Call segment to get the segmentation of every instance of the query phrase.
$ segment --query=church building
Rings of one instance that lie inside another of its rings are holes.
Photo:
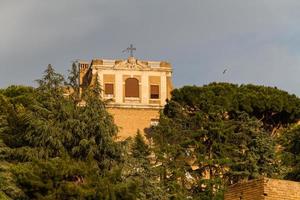
[[[119,128],[118,139],[125,139],[130,136],[134,136],[139,129],[143,134],[152,125],[156,125],[159,118],[159,113],[169,98],[173,88],[172,83],[172,67],[168,62],[162,61],[148,61],[140,60],[132,56],[131,52],[131,56],[123,60],[95,59],[89,62],[83,61],[79,61],[80,71],[80,86],[83,88],[92,84],[96,79],[104,91],[101,94],[104,101],[108,102],[107,105],[108,112],[113,116],[116,124]]]

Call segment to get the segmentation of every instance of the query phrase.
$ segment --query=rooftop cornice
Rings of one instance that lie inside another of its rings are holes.
[[[131,70],[140,69],[147,70],[147,68],[154,69],[172,69],[172,67],[170,63],[165,61],[151,61],[139,60],[133,57],[129,57],[128,59],[114,59],[116,60],[110,59],[103,59],[97,58],[92,60],[91,65],[96,68],[99,69],[109,68],[118,69],[127,69],[127,68]],[[165,71],[167,70],[162,70]]]

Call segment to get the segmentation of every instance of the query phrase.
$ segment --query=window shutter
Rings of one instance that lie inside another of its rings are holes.
[[[114,93],[114,85],[112,84],[105,84],[105,94],[108,95],[113,95]]]
[[[159,86],[157,85],[151,85],[150,88],[150,98],[153,99],[158,99],[159,97]]]

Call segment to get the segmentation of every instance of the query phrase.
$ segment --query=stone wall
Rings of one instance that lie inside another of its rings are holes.
[[[262,178],[263,179],[254,180],[243,183],[240,183],[230,186],[225,194],[225,200],[300,200],[300,183],[291,181],[281,180],[276,179]]]
[[[118,139],[122,140],[127,138],[130,136],[132,137],[136,135],[138,129],[143,133],[145,133],[145,128],[146,128],[150,127],[151,123],[151,121],[158,120],[159,116],[159,109],[137,108],[108,108],[108,112],[114,117],[114,121],[117,125],[119,128]]]

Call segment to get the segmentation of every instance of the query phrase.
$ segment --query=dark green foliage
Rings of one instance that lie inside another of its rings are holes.
[[[283,163],[285,168],[284,169],[284,178],[289,180],[300,181],[300,126],[298,125],[294,125],[290,127],[289,128],[289,129],[282,134],[279,139],[279,143],[281,144],[281,154]]]
[[[265,127],[271,131],[275,128],[286,125],[295,121],[300,118],[300,99],[293,95],[291,95],[284,91],[275,88],[262,86],[250,85],[240,85],[242,86],[226,83],[213,83],[202,87],[192,86],[186,86],[182,88],[173,90],[172,96],[172,101],[178,102],[180,104],[185,108],[192,111],[199,110],[206,112],[210,112],[216,110],[227,111],[230,117],[238,111],[243,111],[247,113],[251,116],[254,116],[263,122]]]
[[[135,135],[134,142],[132,148],[132,154],[134,158],[141,159],[145,158],[150,155],[150,150],[148,146],[145,142],[145,140],[143,136],[141,135],[140,131],[138,131],[136,137]]]
[[[67,83],[66,84],[67,88],[69,93],[71,93],[70,98],[72,98],[75,100],[73,101],[79,102],[80,100],[80,80],[79,82],[80,77],[79,64],[77,62],[73,62],[72,65],[71,70],[69,70],[69,74]]]
[[[38,80],[39,88],[13,86],[0,90],[0,199],[40,200],[67,199],[97,200],[102,199],[151,199],[155,200],[180,199],[218,200],[223,198],[224,191],[228,185],[262,176],[271,177],[281,175],[287,179],[300,181],[300,127],[290,125],[298,120],[300,100],[295,96],[274,88],[250,85],[238,85],[223,83],[213,83],[204,87],[188,86],[174,90],[172,99],[168,102],[160,116],[159,125],[150,129],[151,147],[139,131],[132,141],[116,142],[117,127],[113,123],[113,118],[106,112],[105,103],[100,98],[102,90],[96,79],[94,86],[86,89],[79,100],[78,67],[73,63],[68,82],[64,81],[63,76],[55,72],[51,65],[48,66],[42,79]],[[278,130],[282,131],[279,139],[280,149],[279,161],[275,149],[276,145],[275,140]],[[66,88],[74,93],[66,95]]]
[[[48,90],[48,91],[52,90],[56,90],[60,89],[64,82],[64,77],[60,74],[56,73],[54,69],[51,64],[49,64],[44,72],[44,75],[42,79],[40,79],[36,80],[39,85],[39,88],[43,90]]]
[[[77,90],[79,89],[79,68],[78,63],[74,62],[72,64],[71,70],[69,70],[68,83],[66,84]],[[80,92],[78,91],[77,91],[78,93]]]
[[[246,113],[239,115],[239,118],[234,120],[233,125],[234,131],[229,135],[228,140],[230,146],[229,153],[231,160],[230,167],[230,171],[226,174],[229,179],[229,183],[234,183],[241,180],[245,180],[257,178],[261,176],[270,177],[274,176],[279,173],[279,162],[276,160],[275,143],[274,139],[262,128],[262,124],[254,118],[250,118]]]
[[[99,170],[97,163],[65,159],[56,158],[45,161],[37,161],[19,164],[12,169],[19,187],[22,188],[25,194],[21,199],[36,199],[51,200],[88,199],[94,200],[103,199],[135,199],[137,195],[137,184],[131,181],[122,179],[121,174],[119,169],[110,170],[109,172],[104,175]]]
[[[92,169],[90,165],[88,167],[85,163],[78,161],[73,161],[65,159],[63,160],[59,158],[56,158],[45,161],[36,161],[19,164],[12,169],[16,177],[16,180],[20,188],[23,188],[25,195],[21,198],[28,199],[82,199],[79,197],[85,197],[92,196],[96,191],[88,187],[90,183],[89,177],[91,173],[96,173],[98,168],[94,167],[95,172],[92,172]]]
[[[173,189],[177,193],[189,194],[194,198],[199,197],[211,199],[222,199],[222,193],[226,185],[263,176],[273,177],[279,173],[279,167],[276,158],[274,139],[271,137],[273,129],[280,125],[287,125],[295,121],[299,113],[299,99],[294,96],[279,90],[262,86],[244,85],[240,86],[223,83],[214,83],[203,87],[189,86],[174,90],[172,99],[167,103],[161,116],[159,125],[153,129],[151,134],[155,144],[156,155],[161,163],[161,179],[171,192]],[[275,98],[277,102],[269,100]]]
[[[111,116],[107,113],[103,102],[92,92],[87,93],[84,97],[85,106],[80,106],[70,98],[64,97],[62,87],[63,81],[62,76],[56,73],[49,64],[43,79],[38,81],[40,85],[37,89],[15,86],[1,91],[0,98],[1,103],[0,116],[0,137],[1,141],[0,158],[10,163],[19,163],[5,170],[5,174],[12,170],[15,180],[12,184],[16,189],[24,192],[18,194],[20,199],[97,199],[117,195],[124,190],[128,191],[128,196],[132,195],[128,188],[133,188],[134,184],[122,181],[121,174],[111,175],[118,163],[122,162],[120,144],[114,141],[117,131]],[[100,195],[96,191],[100,191],[108,185],[97,185],[97,181],[110,179],[110,176],[117,177],[116,181],[112,181],[110,190]],[[5,189],[6,195],[12,194]],[[78,181],[84,182],[77,185]]]
[[[125,155],[125,163],[123,166],[123,175],[126,179],[131,181],[137,184],[137,193],[138,191],[137,199],[144,199],[161,200],[168,199],[168,194],[164,190],[164,189],[159,182],[159,177],[157,173],[156,168],[152,165],[155,160],[154,156],[150,148],[146,143],[143,137],[139,131],[138,131],[132,142],[128,144],[130,149]]]
[[[101,164],[106,158],[113,157],[118,154],[113,138],[116,134],[116,126],[112,123],[112,118],[106,111],[103,103],[95,98],[90,97],[86,99],[86,106],[81,107],[76,105],[73,101],[70,101],[61,94],[51,95],[55,88],[38,88],[35,94],[35,103],[25,107],[21,104],[10,104],[8,101],[7,112],[11,114],[5,117],[7,125],[2,133],[4,143],[9,147],[11,154],[6,154],[7,159],[27,161],[37,157],[42,158],[48,158],[67,155],[76,158],[92,158],[98,160]]]

